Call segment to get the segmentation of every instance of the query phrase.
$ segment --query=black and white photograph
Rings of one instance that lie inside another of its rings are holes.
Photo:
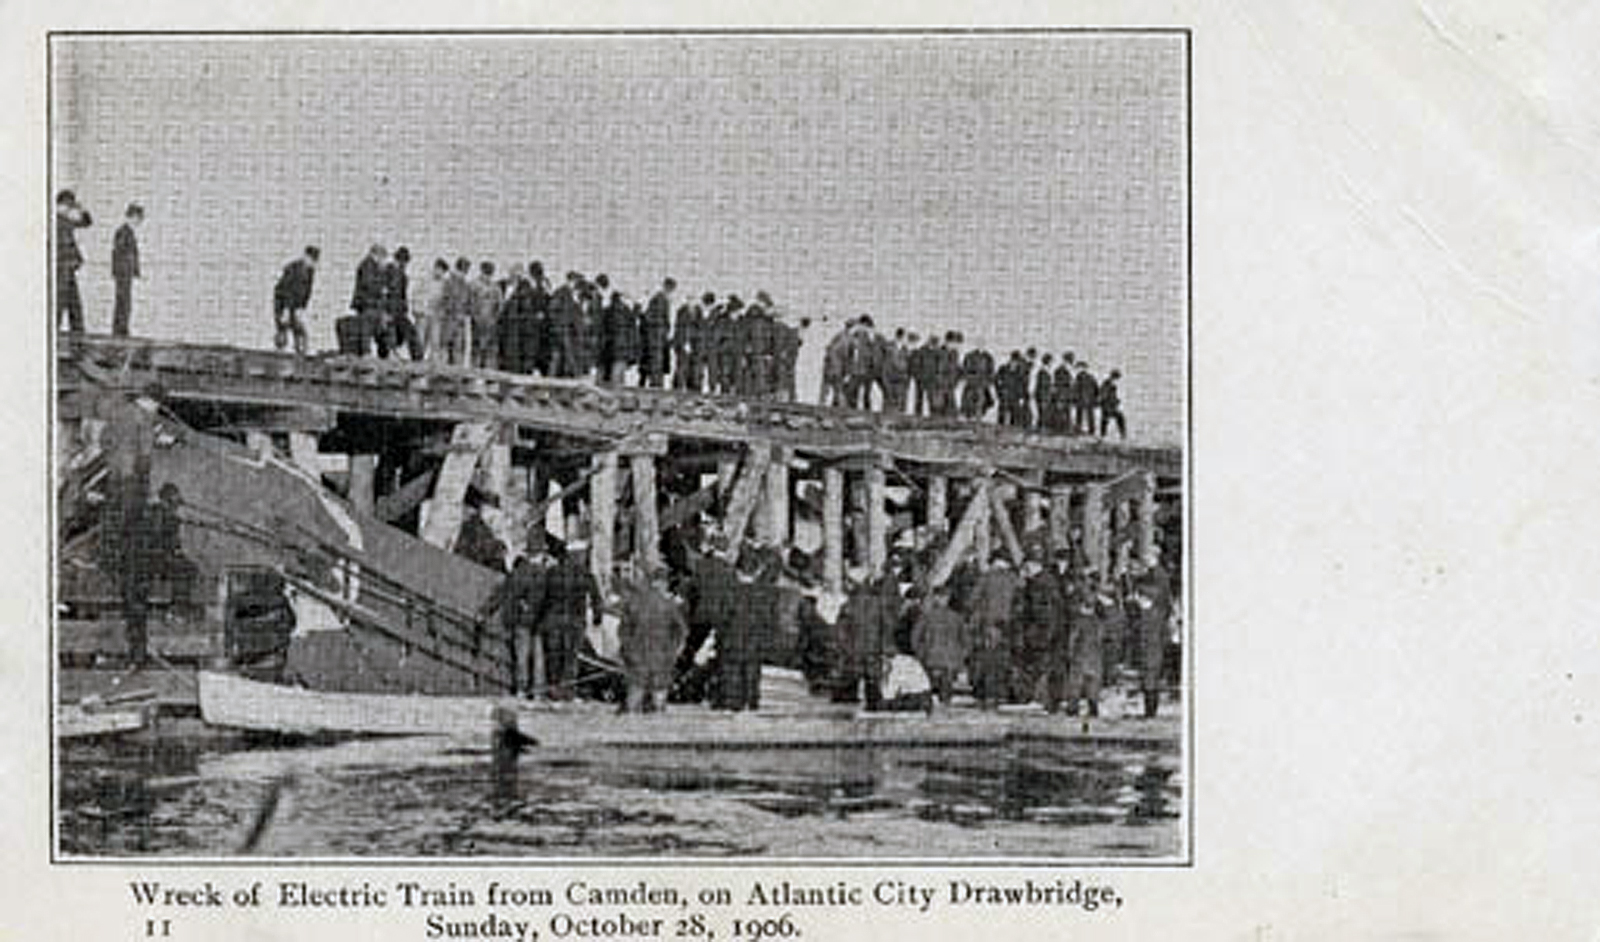
[[[731,30],[55,33],[48,38],[52,451],[52,856],[60,862],[159,859],[988,861],[1188,865],[1193,847],[1193,654],[1190,609],[1190,33],[1186,28],[1026,30]]]

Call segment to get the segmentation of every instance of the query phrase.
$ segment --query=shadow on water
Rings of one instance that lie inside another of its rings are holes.
[[[1182,787],[1178,755],[1123,746],[1016,743],[952,748],[851,748],[736,752],[602,749],[576,754],[533,749],[517,759],[511,779],[486,749],[426,746],[390,749],[367,761],[323,761],[317,749],[255,749],[248,758],[310,769],[287,794],[262,852],[269,855],[496,856],[804,855],[847,838],[891,830],[915,852],[921,834],[973,833],[998,847],[1046,844],[1133,857],[1174,853]],[[61,848],[70,855],[233,854],[267,792],[266,779],[207,773],[199,751],[180,742],[130,749],[67,750],[61,772]],[[1073,842],[1072,833],[1091,828],[1094,840]]]

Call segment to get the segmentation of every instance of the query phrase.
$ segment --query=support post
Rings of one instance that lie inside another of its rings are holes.
[[[245,435],[247,447],[259,458],[271,458],[274,454],[274,448],[270,432],[264,431],[247,431]]]
[[[985,492],[977,492],[971,501],[952,535],[949,542],[928,574],[929,588],[938,587],[945,582],[969,551],[975,548],[977,534],[981,522],[986,521],[989,515],[989,502]]]
[[[1014,565],[1020,569],[1026,559],[1024,551],[1013,526],[1008,502],[1015,493],[1015,488],[1009,485],[992,486],[989,491],[992,514],[993,527],[998,530],[1005,548]]]
[[[1140,563],[1147,566],[1155,562],[1155,540],[1156,482],[1154,473],[1144,472],[1141,490],[1137,497],[1136,514],[1135,551],[1136,557]]]
[[[738,467],[738,459],[730,457],[718,457],[717,462],[717,468],[718,494],[725,499],[734,485]]]
[[[464,500],[482,453],[493,435],[493,428],[487,423],[461,423],[453,429],[449,449],[435,483],[434,494],[430,502],[419,534],[424,541],[446,549],[453,548],[462,522]]]
[[[1106,484],[1099,482],[1086,484],[1082,529],[1085,554],[1090,566],[1096,569],[1102,579],[1108,577],[1109,561],[1109,524],[1105,502]]]
[[[843,469],[830,465],[824,469],[823,541],[824,561],[824,585],[828,591],[838,593],[844,590],[844,516],[845,482]]]
[[[318,436],[315,432],[289,431],[288,436],[290,459],[298,467],[314,477],[319,477],[321,472],[319,453]]]
[[[765,484],[773,449],[766,442],[753,442],[750,446],[745,465],[729,496],[724,523],[724,536],[726,540],[724,555],[729,562],[737,562],[745,532]]]
[[[482,454],[479,469],[479,483],[485,492],[493,495],[497,503],[496,509],[483,515],[495,536],[507,547],[509,559],[514,559],[524,551],[526,539],[525,528],[517,526],[517,509],[512,497],[510,483],[512,475],[511,460],[511,444],[515,430],[513,426],[503,425],[495,433]]]
[[[990,495],[992,487],[992,478],[987,472],[974,477],[972,502],[980,508],[975,524],[973,539],[978,568],[983,571],[988,569],[992,546],[991,509]]]
[[[359,513],[370,515],[374,512],[377,454],[353,454],[349,456],[348,497],[351,506]]]
[[[876,462],[865,469],[864,475],[867,531],[867,561],[872,577],[876,578],[883,572],[888,558],[888,539],[889,517],[887,508],[886,475],[883,465]]]
[[[927,514],[927,525],[932,532],[945,533],[949,530],[948,510],[948,476],[935,474],[928,479]]]
[[[1026,537],[1036,532],[1044,526],[1044,510],[1045,496],[1043,492],[1044,474],[1043,470],[1032,470],[1023,473],[1022,477],[1027,485],[1023,493],[1023,512],[1022,535]]]
[[[591,570],[603,594],[609,594],[613,570],[616,515],[616,499],[618,479],[618,457],[615,451],[608,450],[597,455],[594,459],[596,470],[590,480],[590,564]]]
[[[791,450],[784,446],[776,446],[767,470],[758,533],[764,543],[782,549],[790,540],[789,461]]]
[[[1070,547],[1070,523],[1071,485],[1057,485],[1051,489],[1051,498],[1049,516],[1050,541],[1053,549],[1060,550]]]
[[[636,565],[646,574],[654,574],[661,568],[659,520],[655,458],[652,454],[635,454],[630,457],[632,485],[635,509],[634,542],[634,557]]]

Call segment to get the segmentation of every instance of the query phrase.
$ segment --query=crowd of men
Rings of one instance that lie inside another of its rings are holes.
[[[978,346],[963,350],[964,335],[954,331],[921,338],[900,328],[889,338],[877,331],[869,314],[853,319],[830,341],[825,354],[821,403],[861,409],[878,408],[887,413],[983,419],[992,411],[1000,424],[1068,435],[1105,435],[1113,424],[1123,439],[1127,437],[1118,384],[1122,373],[1113,369],[1098,381],[1087,362],[1066,351],[1057,365],[1049,352],[1040,355],[1036,348],[1012,351],[1008,360],[997,366],[990,351]]]
[[[751,543],[734,564],[716,550],[716,542],[692,537],[672,544],[668,566],[652,574],[621,566],[612,599],[604,598],[583,556],[584,545],[535,542],[481,613],[501,617],[519,692],[532,696],[538,682],[534,647],[543,663],[548,697],[567,700],[583,686],[578,657],[585,648],[585,627],[608,611],[619,618],[620,657],[626,681],[625,711],[650,712],[673,702],[706,702],[715,708],[736,711],[760,708],[762,663],[801,667],[815,692],[872,710],[929,710],[952,703],[960,680],[979,708],[1034,702],[1051,712],[1098,714],[1103,690],[1125,665],[1137,669],[1144,716],[1156,716],[1170,666],[1172,577],[1157,561],[1133,562],[1116,579],[1105,577],[1070,549],[1050,553],[1042,539],[1029,540],[1020,571],[1001,558],[982,570],[968,562],[931,591],[924,577],[938,546],[896,554],[881,576],[852,578],[843,597],[821,591],[800,572],[806,562]]]
[[[628,296],[602,272],[591,279],[575,270],[553,285],[541,262],[515,263],[502,275],[493,261],[435,259],[428,276],[414,287],[407,269],[412,255],[403,245],[390,256],[383,245],[374,245],[357,267],[348,315],[336,324],[341,353],[386,358],[394,354],[449,364],[565,378],[594,377],[607,386],[624,384],[771,399],[794,400],[797,361],[807,318],[791,326],[764,290],[748,304],[735,293],[719,299],[712,291],[680,302],[675,281],[668,277],[647,300]],[[277,347],[284,349],[292,337],[297,353],[305,350],[304,310],[308,304],[320,251],[313,245],[284,268],[274,296]]]
[[[720,298],[712,291],[680,302],[675,281],[668,277],[647,301],[629,297],[603,273],[591,278],[571,271],[554,287],[539,261],[514,264],[502,278],[493,262],[437,259],[419,289],[412,289],[407,269],[411,253],[402,245],[391,258],[383,246],[375,244],[357,268],[349,315],[337,324],[342,353],[408,357],[555,377],[594,377],[609,385],[625,384],[790,401],[796,400],[796,366],[809,318],[791,324],[763,290],[747,305],[736,293]],[[819,402],[824,405],[923,416],[993,418],[1001,424],[1065,435],[1106,436],[1113,426],[1126,439],[1117,369],[1098,379],[1087,361],[1065,351],[1058,364],[1051,353],[1016,350],[1000,365],[984,347],[964,348],[964,335],[953,331],[925,339],[899,328],[889,337],[877,330],[869,314],[849,320],[826,346]],[[303,352],[305,331],[300,312],[307,306],[319,251],[312,246],[285,268],[274,297],[280,350],[292,335],[296,350]]]

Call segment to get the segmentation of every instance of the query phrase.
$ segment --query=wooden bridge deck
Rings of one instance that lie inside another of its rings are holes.
[[[444,422],[493,421],[608,443],[651,434],[730,444],[762,441],[825,459],[871,455],[952,468],[987,466],[1089,477],[1110,477],[1137,470],[1152,472],[1165,484],[1182,477],[1182,455],[1178,447],[1137,445],[1056,436],[980,422],[847,411],[799,403],[757,401],[669,390],[599,387],[585,381],[553,379],[485,370],[343,356],[303,358],[279,352],[145,339],[80,335],[59,340],[57,393],[66,404],[89,380],[135,390],[157,383],[170,399],[295,409],[329,426],[338,412]]]

